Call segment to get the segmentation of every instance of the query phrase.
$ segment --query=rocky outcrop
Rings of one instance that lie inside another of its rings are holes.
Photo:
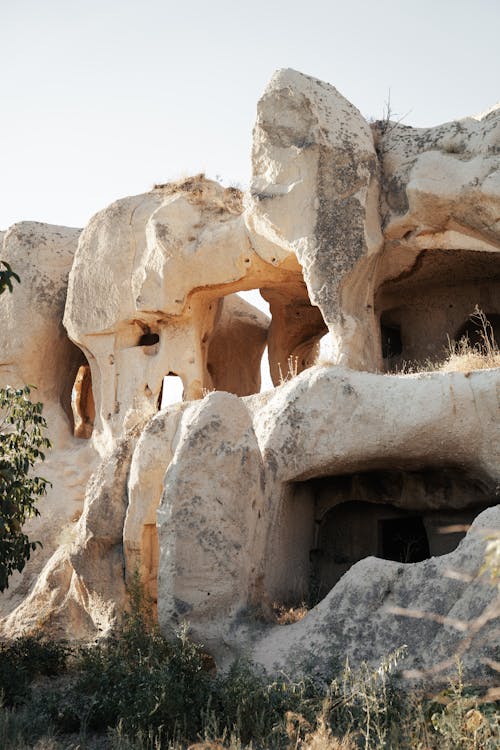
[[[470,597],[468,585],[448,582],[446,570],[480,578],[487,536],[476,532],[489,522],[478,520],[456,553],[409,565],[371,558],[356,564],[300,624],[285,628],[277,626],[263,636],[242,613],[255,605],[267,612],[271,603],[311,600],[310,582],[314,572],[310,557],[315,531],[328,510],[353,498],[392,503],[413,515],[444,506],[435,483],[442,468],[458,478],[472,472],[484,488],[480,497],[469,482],[463,494],[447,481],[448,495],[444,504],[450,510],[498,503],[500,483],[500,431],[496,390],[500,383],[498,372],[387,377],[318,366],[269,394],[247,398],[244,403],[218,393],[187,409],[178,428],[175,453],[166,475],[158,518],[161,550],[158,597],[160,623],[165,630],[187,618],[195,635],[217,649],[229,644],[237,650],[253,639],[256,657],[268,667],[286,668],[294,653],[308,654],[320,664],[328,637],[339,653],[374,661],[400,645],[416,646],[424,638],[427,655],[414,648],[412,662],[433,665],[446,638],[440,631],[446,624],[423,616],[414,637],[406,635],[412,621],[405,625],[389,606],[420,608],[444,618],[458,603],[457,595]],[[345,476],[372,474],[395,468],[411,471],[412,492],[380,498],[374,478],[362,494],[346,496]],[[476,603],[465,619],[470,621],[487,606],[494,590],[483,580],[474,587]],[[311,482],[329,479],[332,499],[325,506]],[[340,497],[334,497],[335,478],[341,475],[344,481]],[[417,493],[418,471],[425,471],[424,488]],[[376,618],[376,638],[366,637]],[[429,595],[433,588],[448,594]],[[352,532],[347,527],[340,532],[346,537]],[[334,626],[327,617],[335,612]],[[441,606],[433,611],[436,596]],[[345,605],[338,604],[350,592]]]
[[[69,275],[81,230],[33,222],[22,222],[11,227],[4,235],[0,258],[8,262],[19,274],[22,283],[15,285],[13,293],[5,293],[0,298],[0,385],[17,387],[26,384],[33,385],[32,400],[43,402],[52,447],[43,466],[42,475],[50,482],[47,495],[39,504],[40,516],[27,520],[26,531],[31,538],[41,540],[44,545],[29,560],[23,572],[12,577],[8,589],[0,598],[0,613],[6,614],[23,601],[41,573],[44,565],[55,551],[68,540],[83,509],[86,485],[95,466],[97,455],[91,444],[75,439],[73,432],[72,388],[80,365],[85,361],[84,355],[70,340],[62,324]]]
[[[39,399],[45,403],[47,408],[62,406],[71,420],[70,395],[81,353],[70,341],[62,324],[69,275],[74,258],[81,230],[32,222],[24,222],[12,226],[4,236],[1,255],[21,275],[21,283],[15,287],[15,293],[2,295],[0,302],[0,376],[2,385],[36,384]]]
[[[398,665],[406,677],[428,685],[442,681],[455,668],[457,657],[461,660],[468,679],[480,682],[494,680],[494,673],[488,667],[488,661],[494,661],[498,646],[497,641],[489,635],[498,630],[500,612],[496,584],[484,570],[486,539],[500,527],[500,515],[498,506],[481,514],[457,549],[444,557],[435,557],[409,566],[369,557],[352,566],[330,593],[300,621],[292,625],[268,627],[266,631],[253,638],[251,653],[254,660],[272,671],[292,666],[298,671],[311,670],[327,674],[332,664],[342,664],[346,657],[351,665],[358,665],[363,660],[374,664],[396,650],[405,647],[405,659]]]
[[[459,338],[473,309],[472,301],[491,317],[500,315],[498,252],[500,245],[500,106],[483,114],[431,128],[415,128],[389,121],[376,123],[372,126],[380,159],[382,192],[381,211],[385,243],[376,271],[375,311],[389,331],[400,330],[402,342],[396,358],[423,362],[428,358],[439,358],[449,339]]]
[[[376,661],[406,643],[408,670],[430,670],[433,680],[459,652],[471,677],[488,678],[486,663],[499,643],[491,624],[498,616],[498,593],[483,566],[488,534],[497,534],[500,475],[500,371],[422,372],[424,361],[439,359],[446,341],[457,342],[464,332],[478,342],[500,337],[500,110],[424,131],[387,121],[370,124],[334,87],[289,69],[276,72],[258,104],[252,156],[253,178],[247,195],[198,176],[120,200],[97,214],[83,231],[26,222],[1,233],[3,255],[21,275],[21,285],[0,298],[0,384],[33,383],[44,406],[54,447],[42,470],[53,486],[27,530],[44,544],[0,600],[4,637],[35,630],[84,640],[111,632],[126,604],[126,584],[138,573],[151,598],[164,634],[185,621],[222,663],[243,652],[270,669],[300,669],[304,659],[319,672],[332,654]],[[273,621],[274,604],[292,607],[306,602],[310,611],[300,622],[284,627]],[[271,319],[237,295],[255,288],[269,304]],[[260,361],[267,350],[274,390],[261,393]],[[183,402],[168,404],[169,375],[182,380]],[[318,365],[319,343],[328,341],[331,359]],[[402,374],[408,360],[416,374]],[[469,319],[477,305],[485,315]]]
[[[88,482],[83,513],[43,568],[33,589],[17,608],[1,624],[1,635],[10,637],[43,631],[53,636],[81,640],[108,635],[119,619],[127,604],[123,566],[123,531],[127,501],[126,484],[134,438],[130,437],[119,442],[112,454],[103,461]]]

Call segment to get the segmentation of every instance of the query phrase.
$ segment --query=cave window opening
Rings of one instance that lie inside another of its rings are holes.
[[[137,345],[143,347],[148,347],[153,346],[159,343],[160,338],[158,333],[154,333],[150,331],[146,331],[146,332],[142,334]]]
[[[71,395],[71,407],[73,422],[73,433],[75,437],[87,439],[92,435],[95,418],[95,405],[93,396],[91,371],[88,362],[79,366],[72,388]]]
[[[296,277],[282,283],[231,293],[217,299],[211,298],[210,303],[217,301],[218,308],[212,328],[203,331],[200,343],[205,365],[204,391],[224,391],[243,397],[271,390],[316,364],[320,355],[320,341],[329,332],[319,307],[311,303],[305,283]]]
[[[249,396],[274,387],[269,373],[268,348],[268,334],[272,321],[269,304],[261,295],[258,288],[225,295],[217,300],[218,311],[212,331],[201,341],[206,361],[205,365],[208,376],[204,384],[204,395],[212,390],[229,392],[241,397]]]
[[[380,547],[378,556],[384,559],[405,563],[413,563],[420,562],[430,557],[429,543],[422,516],[411,516],[399,518],[379,520],[378,534]]]
[[[260,309],[270,319],[267,335],[267,347],[263,354],[261,362],[261,384],[260,391],[268,391],[294,378],[305,370],[315,365],[321,355],[320,342],[329,332],[319,307],[311,303],[305,282],[284,282],[282,286],[270,286],[247,292],[239,293],[243,298]]]
[[[158,398],[158,409],[161,410],[169,406],[183,401],[184,391],[184,386],[181,378],[175,372],[169,372],[163,379]]]

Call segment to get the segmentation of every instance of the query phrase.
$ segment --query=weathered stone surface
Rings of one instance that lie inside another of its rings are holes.
[[[70,341],[62,324],[68,278],[81,230],[32,222],[22,222],[13,226],[4,234],[0,258],[10,263],[21,279],[11,294],[7,292],[0,297],[0,385],[17,387],[26,384],[33,385],[32,400],[43,402],[53,450],[49,452],[41,473],[50,483],[47,496],[39,502],[41,515],[28,521],[25,528],[31,538],[43,541],[43,548],[31,557],[22,573],[12,577],[8,589],[0,598],[0,611],[3,616],[23,600],[49,558],[71,534],[82,511],[86,485],[95,465],[96,454],[92,446],[73,437],[73,415],[71,405],[72,386],[83,354]]]
[[[262,257],[276,264],[291,262],[290,256],[296,256],[302,267],[311,300],[321,310],[324,320],[335,337],[340,361],[355,367],[373,361],[375,355],[365,351],[368,337],[357,329],[371,323],[358,299],[350,305],[343,290],[347,278],[361,259],[381,249],[382,243],[378,214],[378,161],[370,128],[358,110],[331,85],[285,68],[276,72],[259,103],[253,143],[253,176],[246,214],[246,218],[253,244]]]
[[[122,430],[155,413],[164,375],[172,373],[183,379],[185,399],[200,398],[204,389],[220,387],[236,389],[237,376],[224,371],[218,361],[224,333],[232,335],[222,312],[224,296],[234,291],[276,285],[287,279],[302,278],[298,266],[293,273],[263,262],[253,249],[241,216],[241,196],[238,190],[221,186],[200,176],[180,183],[161,186],[149,193],[119,201],[95,216],[82,234],[71,273],[64,321],[70,337],[88,354],[96,408],[95,433],[102,451]],[[261,316],[256,326],[246,327],[248,339],[244,346],[245,358],[239,361],[239,371],[244,370],[246,382],[239,383],[238,396],[248,393],[251,382],[257,386],[259,379],[258,352],[262,351]],[[213,378],[207,366],[211,341],[214,337]],[[247,314],[258,315],[248,305]],[[218,322],[226,329],[217,333]]]
[[[0,298],[0,384],[34,383],[46,414],[54,447],[42,471],[54,485],[27,531],[45,544],[0,600],[3,636],[38,630],[86,639],[111,632],[126,604],[126,583],[138,570],[167,635],[184,620],[223,663],[242,651],[268,668],[295,669],[305,658],[320,672],[329,656],[377,661],[398,645],[409,645],[408,667],[426,669],[461,652],[469,675],[484,676],[484,659],[500,644],[490,618],[487,646],[476,618],[498,604],[498,593],[482,572],[487,532],[498,534],[500,469],[500,370],[400,373],[403,363],[439,358],[448,339],[500,337],[499,108],[479,117],[424,130],[387,122],[370,125],[333,87],[291,70],[277,71],[259,103],[253,150],[253,182],[248,196],[199,176],[118,201],[95,216],[83,231],[24,222],[2,234],[2,255],[22,277],[21,286]],[[306,599],[311,608],[304,620],[283,628],[273,621],[273,604],[296,606]],[[161,408],[169,374],[182,378],[184,402]],[[235,293],[257,288],[270,305],[271,321]],[[266,347],[275,390],[260,394],[260,359]],[[333,361],[315,367],[319,341],[330,336]],[[478,333],[469,317],[477,304],[487,316]]]
[[[423,657],[417,644],[426,642],[425,666],[442,656],[442,625],[423,617],[416,626],[391,613],[388,605],[433,611],[434,601],[441,602],[435,615],[446,616],[473,584],[450,582],[444,573],[451,568],[477,578],[484,561],[485,537],[471,534],[454,553],[407,566],[386,560],[368,559],[353,566],[329,594],[301,622],[290,629],[276,626],[259,641],[259,630],[244,618],[244,609],[257,603],[266,611],[272,602],[288,602],[298,595],[307,597],[317,501],[305,492],[308,479],[394,468],[416,470],[445,468],[457,472],[473,469],[482,475],[486,488],[483,503],[498,503],[500,438],[496,389],[500,384],[498,371],[410,376],[382,376],[318,366],[271,393],[245,399],[246,410],[237,400],[216,393],[184,412],[184,424],[178,431],[175,457],[167,472],[159,520],[161,551],[158,597],[160,622],[166,631],[185,617],[191,624],[195,634],[209,639],[214,649],[230,643],[235,650],[244,649],[247,638],[254,638],[255,657],[268,667],[290,667],[295,655],[308,653],[318,668],[328,639],[340,654],[347,653],[354,663],[365,657],[375,662],[396,647],[407,643],[417,662]],[[427,495],[395,498],[401,508],[415,512],[434,507],[435,497],[427,486]],[[487,606],[494,589],[477,581],[474,587],[477,604],[465,619],[469,619]],[[235,546],[232,518],[240,519],[248,533],[238,532],[238,539],[251,543],[251,555],[242,556]],[[241,471],[241,439],[252,434],[251,474]],[[458,497],[458,507],[479,502],[472,494]],[[263,498],[257,502],[253,494],[257,485]],[[379,501],[373,486],[371,502]],[[448,498],[447,507],[454,508],[453,496]],[[263,507],[265,524],[258,516]]]
[[[486,540],[492,531],[500,529],[500,514],[498,506],[482,513],[473,524],[466,537],[455,551],[447,555],[408,565],[369,557],[355,564],[324,599],[299,622],[285,627],[275,626],[259,639],[255,639],[252,655],[255,660],[271,670],[292,667],[326,672],[331,664],[342,663],[347,657],[352,667],[364,660],[374,664],[402,646],[406,646],[406,655],[399,667],[416,680],[430,682],[443,681],[454,668],[457,656],[461,658],[468,679],[488,679],[487,659],[494,659],[498,649],[498,639],[489,635],[498,631],[500,609],[478,629],[479,621],[497,595],[496,586],[483,571]]]
[[[390,328],[400,327],[404,339],[400,359],[421,361],[441,357],[448,340],[458,338],[475,304],[492,317],[500,315],[500,274],[498,258],[500,247],[500,111],[498,106],[484,114],[430,128],[415,128],[392,122],[374,123],[373,128],[381,164],[382,182],[381,216],[384,228],[385,246],[375,272],[375,312]]]
[[[263,488],[264,468],[249,413],[241,401],[231,394],[214,393],[198,404],[193,404],[184,412],[178,430],[176,450],[165,476],[162,498],[158,513],[159,540],[161,552],[158,580],[158,612],[160,622],[167,632],[187,618],[196,636],[219,648],[225,628],[248,602],[258,573],[255,551],[265,520]],[[203,471],[186,470],[186,461],[190,462],[196,453],[196,464]]]
[[[127,605],[123,567],[123,531],[127,502],[126,483],[134,441],[133,437],[119,441],[113,453],[102,461],[88,483],[83,514],[64,542],[60,545],[42,570],[33,590],[24,600],[0,625],[3,637],[12,637],[27,633],[38,633],[42,629],[48,635],[73,639],[90,639],[108,634]]]
[[[68,338],[62,324],[68,280],[81,230],[32,222],[24,222],[12,226],[4,235],[1,258],[11,264],[12,268],[18,272],[21,282],[12,294],[6,292],[0,299],[0,377],[2,384],[18,385],[28,383],[36,385],[39,399],[52,408],[64,404],[71,415],[70,398],[73,381],[69,382],[77,359],[80,353]]]
[[[155,606],[157,601],[157,586],[159,551],[156,516],[162,493],[164,475],[172,459],[174,448],[174,442],[181,418],[188,405],[188,403],[174,405],[156,414],[145,426],[140,435],[133,453],[128,480],[128,503],[123,531],[124,550],[126,571],[129,579],[137,572]]]
[[[500,241],[500,224],[498,217],[500,202],[500,105],[483,114],[431,128],[416,128],[393,122],[374,123],[374,128],[384,176],[383,184],[384,234],[389,239],[400,239],[410,232],[418,247],[426,249],[481,249],[490,242],[496,250]]]

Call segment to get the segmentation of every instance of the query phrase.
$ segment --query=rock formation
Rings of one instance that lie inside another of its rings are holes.
[[[497,588],[483,567],[488,536],[500,528],[500,374],[497,368],[468,372],[421,371],[426,360],[441,358],[445,344],[473,332],[469,316],[478,306],[500,340],[500,109],[435,128],[418,129],[387,121],[370,124],[334,87],[290,70],[276,72],[258,104],[253,149],[253,179],[247,195],[197,176],[118,201],[95,216],[83,231],[30,223],[17,224],[4,234],[2,255],[22,277],[22,286],[0,298],[1,337],[0,384],[33,383],[43,401],[54,447],[42,471],[54,485],[28,530],[45,544],[0,599],[3,636],[38,630],[85,640],[110,632],[126,605],[126,583],[137,570],[155,605],[164,634],[187,620],[193,636],[204,642],[222,663],[242,651],[268,668],[300,668],[298,654],[319,670],[331,656],[376,661],[403,643],[409,645],[408,667],[429,669],[461,652],[470,675],[487,677],[486,660],[500,644],[494,628]],[[273,622],[273,604],[310,605],[305,618],[287,627]],[[237,295],[254,288],[269,302],[271,319]],[[161,408],[172,376],[182,380],[183,401]],[[261,393],[260,362],[266,348],[275,389]],[[331,361],[318,360],[321,339],[329,341]],[[488,639],[475,618],[487,612]],[[414,374],[401,372],[401,363],[411,360]]]

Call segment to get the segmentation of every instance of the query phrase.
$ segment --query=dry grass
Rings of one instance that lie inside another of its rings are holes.
[[[466,335],[457,342],[449,339],[446,356],[443,362],[437,363],[427,363],[423,369],[436,370],[443,372],[460,372],[467,373],[474,370],[488,369],[500,367],[500,350],[495,339],[493,328],[483,311],[476,305],[474,311],[470,316],[470,320],[476,324],[480,340],[477,344],[472,344]]]
[[[486,349],[483,345],[477,346],[472,346],[468,339],[464,338],[457,342],[450,342],[449,350],[449,354],[445,361],[440,365],[438,369],[443,372],[468,372],[474,370],[487,369],[500,367],[500,351],[497,345],[493,346],[489,345]]]
[[[485,314],[476,306],[474,311],[469,317],[476,325],[480,340],[478,343],[472,344],[466,335],[457,342],[449,339],[444,359],[440,361],[427,360],[425,363],[404,361],[397,370],[396,374],[414,374],[420,372],[456,372],[469,373],[475,370],[482,370],[500,367],[500,348],[495,339],[493,328]]]
[[[323,715],[318,716],[314,727],[300,714],[294,712],[288,711],[285,716],[286,722],[286,733],[288,737],[290,750],[357,750],[357,746],[348,732],[340,739],[334,736],[331,729]]]
[[[287,361],[287,370],[285,375],[282,370],[281,364],[282,363],[278,362],[278,368],[280,380],[280,386],[287,382],[296,377],[298,373],[298,357],[290,355]]]
[[[243,209],[243,192],[235,187],[224,188],[217,182],[208,179],[201,173],[191,177],[167,183],[161,183],[153,185],[153,190],[160,191],[167,195],[172,195],[176,193],[182,193],[191,204],[201,206],[217,213],[227,212],[233,215],[240,215]]]
[[[309,610],[307,606],[304,603],[297,607],[293,606],[289,607],[283,604],[275,602],[272,606],[272,612],[274,623],[281,625],[286,625],[295,623],[303,619]]]

